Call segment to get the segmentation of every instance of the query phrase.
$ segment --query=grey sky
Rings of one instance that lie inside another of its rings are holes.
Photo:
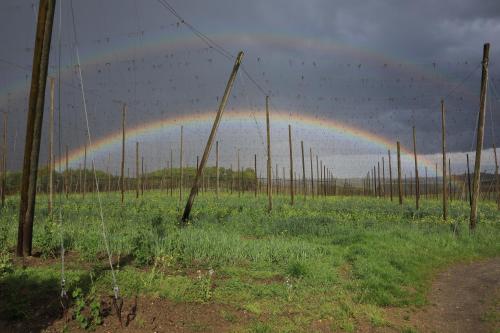
[[[486,147],[492,147],[492,127],[500,121],[500,67],[497,60],[500,54],[500,2],[492,0],[418,1],[380,0],[375,1],[281,0],[231,1],[227,0],[207,1],[171,0],[171,5],[189,22],[233,54],[245,50],[244,66],[252,76],[272,96],[273,108],[296,115],[307,115],[321,119],[331,119],[375,133],[392,141],[399,140],[409,148],[411,144],[411,125],[417,126],[420,152],[431,154],[439,152],[440,125],[439,100],[445,96],[448,113],[449,149],[456,152],[470,150],[477,112],[482,48],[484,42],[491,42],[489,117],[485,139]],[[131,127],[138,124],[179,115],[215,110],[232,64],[197,38],[155,0],[73,0],[78,40],[93,136],[97,138],[118,130],[120,125],[119,108],[112,100],[125,100],[129,106],[128,123]],[[17,66],[30,67],[36,15],[32,0],[4,0],[0,5],[0,108],[9,111],[9,142],[16,142],[16,152],[10,144],[10,168],[20,166],[25,123],[27,71]],[[81,96],[78,89],[79,82],[73,68],[76,64],[72,23],[69,1],[63,1],[62,48],[63,79],[62,96],[63,139],[73,150],[85,141]],[[228,107],[236,109],[254,109],[256,119],[254,129],[256,133],[262,130],[263,96],[241,72]],[[381,153],[380,147],[371,147],[366,141],[359,146],[341,143],[334,144],[337,156]],[[230,146],[241,145],[250,153],[261,149],[260,139],[246,139],[232,141]],[[57,33],[59,25],[56,20],[51,58],[51,74],[55,75],[57,68]],[[192,160],[206,136],[195,132],[192,138]],[[322,142],[321,134],[305,131],[301,139],[310,144]],[[164,147],[159,143],[149,147],[148,155],[156,156]],[[280,138],[281,129],[275,134]]]

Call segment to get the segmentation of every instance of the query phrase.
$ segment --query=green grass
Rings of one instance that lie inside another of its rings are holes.
[[[330,321],[333,329],[354,331],[357,323],[362,320],[378,327],[386,324],[380,309],[386,306],[411,306],[424,304],[430,274],[439,268],[457,261],[500,255],[500,216],[494,203],[481,203],[478,229],[473,235],[469,234],[467,224],[469,211],[467,202],[451,202],[450,222],[444,224],[440,217],[440,201],[424,200],[418,213],[409,201],[402,207],[387,200],[353,197],[334,197],[302,200],[299,196],[295,206],[290,207],[288,197],[276,197],[272,214],[266,212],[266,198],[245,194],[240,198],[223,194],[218,201],[213,194],[201,194],[196,200],[190,225],[179,229],[178,224],[184,203],[162,192],[150,192],[137,201],[131,193],[127,195],[125,204],[121,206],[118,194],[104,194],[102,199],[107,232],[112,253],[128,260],[119,268],[117,276],[121,291],[126,296],[144,294],[167,298],[179,302],[213,302],[227,304],[246,310],[259,319],[247,328],[252,332],[303,331],[320,319]],[[60,205],[63,225],[59,224],[57,211],[52,219],[47,216],[46,196],[39,196],[34,228],[34,250],[48,257],[58,256],[61,230],[64,235],[66,249],[77,253],[81,261],[68,264],[68,282],[71,288],[79,286],[88,291],[88,267],[94,272],[93,283],[102,294],[111,293],[111,277],[103,262],[101,255],[105,252],[96,197],[89,193],[85,201],[79,196],[72,196]],[[17,198],[9,198],[0,218],[0,249],[14,249],[17,229]],[[0,277],[0,286],[3,290],[16,274],[31,279],[52,281],[58,289],[57,275],[60,268],[57,262],[41,268],[22,269],[18,267]],[[29,316],[20,303],[18,312],[25,318]],[[457,226],[457,234],[453,233],[452,223]],[[209,268],[215,271],[212,277],[208,273]],[[216,282],[216,288],[211,287],[212,280]]]

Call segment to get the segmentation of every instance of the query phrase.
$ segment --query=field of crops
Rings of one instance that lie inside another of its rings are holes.
[[[216,314],[235,331],[264,332],[286,332],[314,330],[320,324],[332,330],[355,331],[360,325],[379,326],[392,326],[382,310],[387,307],[412,307],[423,305],[431,274],[440,268],[455,262],[500,255],[500,234],[499,215],[493,202],[480,205],[480,220],[476,233],[470,234],[467,226],[469,210],[468,203],[460,201],[451,202],[449,223],[442,223],[440,201],[424,199],[418,212],[409,201],[403,207],[386,199],[351,197],[297,198],[295,206],[289,206],[287,197],[277,197],[271,214],[266,213],[266,196],[221,194],[219,200],[213,193],[200,193],[189,226],[179,228],[178,223],[183,208],[176,197],[157,191],[150,191],[137,201],[131,192],[121,206],[118,193],[104,194],[102,198],[108,239],[116,266],[116,275],[121,294],[126,301],[136,296],[168,300],[178,304],[206,304],[225,307]],[[18,198],[9,198],[0,218],[0,294],[0,317],[11,323],[26,322],[57,311],[60,287],[60,236],[62,231],[66,252],[66,282],[73,307],[81,305],[81,316],[64,325],[89,329],[98,328],[105,316],[99,309],[99,300],[112,294],[112,279],[107,261],[100,220],[95,198],[90,193],[85,200],[75,194],[61,204],[62,227],[59,223],[59,211],[48,217],[45,196],[39,196],[35,221],[34,250],[40,258],[36,265],[32,262],[23,270],[23,262],[13,258],[17,228]],[[189,327],[192,331],[211,331],[210,325],[204,326],[194,318]],[[140,313],[130,325],[139,328],[147,326]],[[87,308],[98,308],[94,315],[83,312]],[[42,309],[33,307],[35,302],[43,303]],[[20,292],[29,293],[29,297],[18,297]]]

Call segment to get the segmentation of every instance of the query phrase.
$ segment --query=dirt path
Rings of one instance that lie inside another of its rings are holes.
[[[489,332],[500,332],[500,257],[488,260],[471,263],[458,264],[438,274],[435,278],[428,295],[429,304],[424,307],[413,312],[408,310],[394,309],[388,311],[388,317],[401,329],[405,327],[415,329],[419,332],[438,332],[442,333],[451,332],[472,332],[476,333]]]

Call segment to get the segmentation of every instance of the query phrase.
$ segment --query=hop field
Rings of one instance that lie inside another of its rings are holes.
[[[242,325],[245,329],[271,331],[304,331],[319,321],[327,321],[331,329],[353,331],[360,323],[368,322],[372,325],[389,325],[381,311],[384,307],[412,307],[426,304],[425,294],[431,274],[440,268],[456,262],[500,255],[500,228],[495,203],[484,203],[480,208],[480,221],[476,232],[470,235],[467,225],[469,208],[466,202],[452,201],[450,223],[444,223],[440,216],[440,201],[426,200],[417,212],[409,201],[402,207],[388,200],[353,197],[299,198],[294,206],[288,205],[288,197],[275,197],[275,209],[269,215],[265,209],[267,197],[244,194],[240,197],[222,194],[218,200],[214,194],[202,193],[197,200],[190,225],[182,228],[177,225],[183,208],[177,197],[154,191],[137,200],[130,194],[123,205],[119,204],[119,194],[106,194],[102,197],[107,237],[113,256],[118,284],[123,297],[152,297],[180,303],[219,304],[242,310],[251,315],[250,324]],[[46,289],[37,291],[42,299],[54,297],[59,291],[60,259],[60,238],[62,234],[66,251],[66,283],[70,292],[77,290],[86,295],[112,295],[111,275],[106,260],[103,232],[95,199],[90,195],[84,200],[75,194],[60,205],[61,225],[58,210],[48,217],[45,197],[39,196],[35,222],[34,249],[41,258],[39,264],[25,268],[10,259],[16,239],[18,206],[14,198],[9,199],[0,219],[2,259],[0,289],[5,296],[0,304],[1,317],[10,320],[28,320],[37,314],[27,300],[16,296],[19,290],[43,283]],[[232,321],[238,328],[238,318],[228,317]]]

